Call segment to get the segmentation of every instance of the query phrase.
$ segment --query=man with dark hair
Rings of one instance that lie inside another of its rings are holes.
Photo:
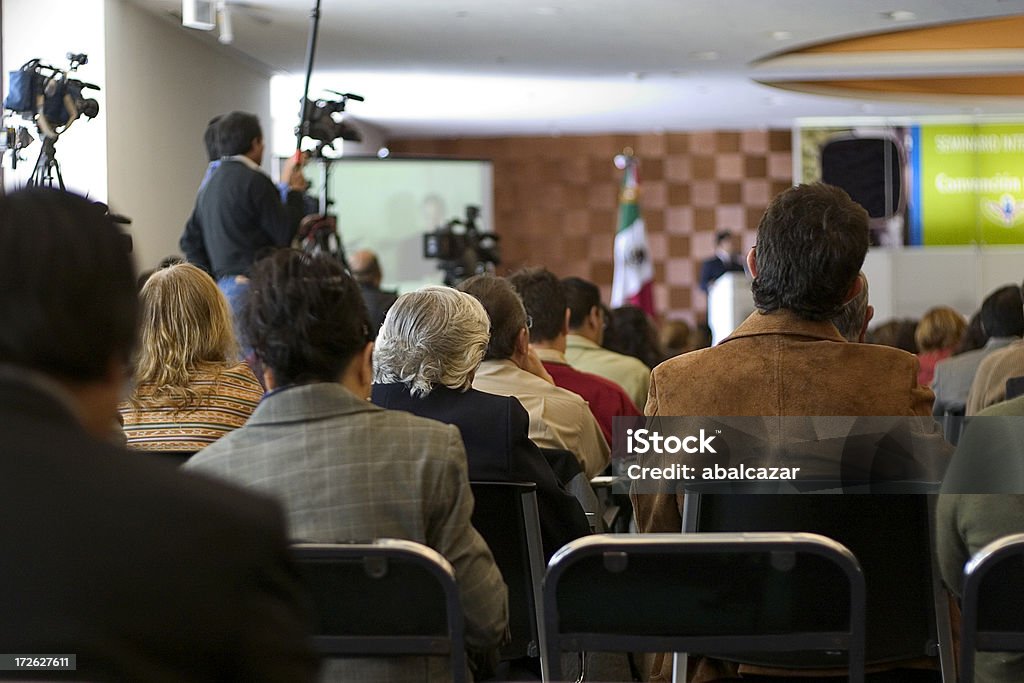
[[[609,350],[601,346],[606,328],[610,320],[602,304],[598,287],[593,283],[578,277],[570,277],[562,280],[569,310],[569,332],[567,336],[565,356],[571,367],[603,377],[621,386],[638,408],[642,411],[647,400],[650,377],[650,369],[639,359]]]
[[[557,276],[543,268],[529,268],[520,270],[509,277],[509,281],[521,297],[528,315],[532,318],[533,324],[529,331],[531,345],[557,386],[578,394],[585,399],[598,422],[607,441],[612,442],[612,419],[617,416],[640,416],[640,412],[622,388],[613,382],[597,375],[573,369],[565,359],[566,341],[570,312],[563,287]]]
[[[859,275],[868,247],[868,213],[839,188],[817,183],[789,188],[772,201],[760,222],[756,249],[748,253],[747,264],[752,274],[755,311],[732,334],[714,347],[688,353],[662,363],[653,371],[647,416],[698,416],[704,418],[735,416],[786,417],[927,416],[927,420],[908,419],[897,428],[908,432],[911,446],[905,451],[879,451],[880,462],[871,460],[873,453],[855,454],[829,447],[833,435],[842,446],[843,418],[799,423],[810,430],[809,440],[821,439],[821,450],[802,459],[798,448],[789,461],[806,466],[800,474],[824,472],[839,481],[846,472],[862,477],[861,472],[896,472],[901,480],[940,481],[952,451],[931,419],[932,392],[917,383],[918,362],[914,355],[892,348],[847,342],[830,321],[844,304],[858,294],[862,285]],[[681,527],[683,493],[672,488],[656,493],[632,493],[638,528],[644,532],[678,532]],[[776,455],[767,448],[735,456],[748,467],[760,467]],[[707,681],[708,671],[698,670],[695,681]]]
[[[218,141],[218,124],[222,117],[219,115],[213,117],[208,123],[207,127],[204,132],[203,142],[207,153],[208,165],[205,173],[200,185],[200,190],[206,185],[213,173],[220,166],[221,158],[220,149]]]
[[[109,443],[117,405],[128,379],[138,313],[134,271],[124,235],[91,203],[72,194],[37,188],[0,198],[0,405],[0,494],[9,513],[0,524],[0,605],[0,644],[11,653],[64,653],[77,655],[75,680],[200,680],[313,681],[317,662],[307,643],[308,618],[295,569],[289,560],[281,510],[272,502],[200,476],[189,476]]]
[[[220,163],[201,187],[192,213],[187,222],[179,244],[188,261],[210,272],[231,303],[233,311],[237,314],[245,287],[248,270],[260,253],[266,249],[290,245],[304,212],[303,193],[307,185],[299,163],[291,163],[285,172],[290,188],[284,205],[273,182],[260,167],[264,155],[265,145],[258,118],[252,114],[236,111],[223,116],[214,124],[217,135],[216,151],[221,155]]]
[[[1021,289],[1015,285],[1008,285],[993,291],[982,303],[980,317],[982,329],[988,340],[982,348],[959,354],[939,362],[936,366],[932,386],[935,397],[933,415],[961,414],[966,408],[973,381],[983,361],[998,350],[1010,346],[1024,334],[1024,308],[1022,304]],[[1005,397],[1005,377],[1003,383]]]
[[[744,272],[744,266],[740,254],[741,244],[738,237],[728,230],[721,230],[716,233],[716,244],[715,255],[702,263],[699,282],[702,290],[707,294],[711,284],[727,272]]]
[[[579,395],[556,386],[537,356],[530,348],[530,328],[533,322],[528,316],[519,296],[507,280],[489,275],[477,275],[459,284],[459,289],[475,297],[484,305],[491,322],[491,335],[484,359],[476,373],[472,388],[494,394],[517,397],[530,416],[530,438],[542,448],[564,449],[573,453],[588,477],[596,476],[608,465],[610,454],[609,445],[587,403]]]
[[[1024,341],[1010,338],[1009,343],[1002,343],[1003,348],[994,349],[992,353],[986,355],[979,363],[971,384],[966,403],[966,415],[971,416],[978,414],[982,410],[1006,399],[1006,384],[1008,379],[1024,376]],[[1019,337],[1024,329],[1024,321],[1018,325],[1018,320],[1022,315],[1020,305],[1016,311],[1012,311],[1015,302],[1010,286],[999,290],[1003,293],[999,309],[1002,313],[1003,321],[996,323],[994,302],[990,312],[991,322],[1004,337]],[[983,318],[985,329],[989,329]]]
[[[397,295],[395,291],[380,289],[383,275],[377,255],[372,250],[364,249],[354,252],[349,259],[349,264],[352,275],[359,284],[362,296],[369,313],[369,318],[373,328],[374,337],[382,325],[387,312],[397,299]]]
[[[431,546],[453,563],[466,621],[466,641],[472,667],[483,677],[493,665],[507,622],[506,588],[485,542],[471,525],[472,499],[462,438],[456,427],[406,413],[381,409],[368,401],[372,381],[370,336],[366,311],[357,286],[338,261],[325,255],[311,256],[292,250],[281,250],[255,264],[251,273],[251,290],[239,319],[243,338],[263,364],[269,392],[245,425],[194,456],[186,466],[271,494],[283,503],[287,513],[291,538],[317,542],[339,543],[386,537],[412,540]],[[407,658],[330,660],[325,673],[330,680],[452,680],[447,658]]]

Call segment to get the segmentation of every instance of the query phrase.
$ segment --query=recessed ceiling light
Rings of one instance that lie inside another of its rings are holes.
[[[778,30],[770,33],[770,37],[775,40],[781,41],[790,39],[794,36],[790,31]]]
[[[917,15],[913,12],[908,10],[895,10],[882,13],[882,16],[887,19],[894,21],[908,21],[916,19]]]
[[[708,50],[704,51],[696,51],[689,53],[689,58],[700,61],[713,61],[719,59],[720,56],[718,52],[713,50]]]

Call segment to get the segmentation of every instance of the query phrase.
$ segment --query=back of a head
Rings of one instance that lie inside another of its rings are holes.
[[[967,326],[967,322],[963,316],[953,308],[946,306],[939,306],[928,310],[920,320],[915,331],[915,341],[920,353],[954,348]]]
[[[29,368],[63,380],[85,383],[107,378],[112,360],[128,361],[135,341],[138,307],[136,284],[129,244],[122,232],[91,202],[74,194],[37,187],[0,197],[0,320],[0,362]]]
[[[370,338],[367,311],[358,287],[339,261],[327,255],[310,255],[284,248],[255,263],[250,273],[250,288],[239,318],[239,325],[244,342],[251,347],[264,366],[272,370],[278,386],[315,382],[337,382],[353,358],[365,349]]]
[[[376,254],[369,250],[359,250],[350,255],[349,260],[350,271],[352,275],[358,283],[375,287],[379,286],[382,278],[382,271]]]
[[[458,289],[476,298],[484,307],[490,320],[490,338],[484,360],[507,360],[515,354],[517,338],[521,330],[527,326],[527,314],[520,298],[512,286],[506,279],[488,275],[476,275],[459,284]]]
[[[593,283],[578,277],[563,278],[562,282],[570,315],[569,325],[571,329],[579,328],[584,322],[592,309],[601,306],[600,289]]]
[[[669,320],[664,322],[661,328],[659,338],[661,346],[667,355],[674,356],[688,349],[692,330],[690,326],[686,321],[680,320]]]
[[[919,350],[915,338],[915,332],[918,324],[918,320],[906,319],[894,319],[881,324],[868,332],[866,339],[867,343],[897,348],[916,355]]]
[[[210,275],[194,265],[183,263],[159,269],[150,276],[141,291],[142,315],[139,350],[135,376],[138,383],[154,383],[158,389],[185,388],[201,365],[210,363],[223,364],[236,359],[238,348],[232,326],[231,312],[227,300]]]
[[[838,311],[862,266],[869,243],[868,217],[866,211],[839,188],[819,183],[792,187],[778,195],[768,207],[759,225],[755,252],[757,271],[752,287],[755,305],[763,313],[787,308],[807,320],[827,320]]]
[[[400,296],[389,310],[376,341],[373,355],[374,383],[404,383],[414,396],[426,396],[438,385],[461,391],[471,387],[473,375],[483,358],[489,342],[490,321],[484,307],[474,296],[448,287],[430,286]]]
[[[861,282],[861,289],[851,300],[847,301],[831,319],[838,331],[847,341],[854,342],[859,341],[861,332],[863,328],[869,304],[869,288],[867,279],[862,272],[858,276]]]
[[[527,312],[533,322],[530,332],[531,342],[548,342],[554,340],[563,332],[567,300],[562,283],[553,273],[543,268],[524,268],[507,278],[520,296]]]
[[[641,360],[652,369],[664,359],[664,352],[661,347],[656,327],[643,309],[632,305],[627,305],[611,310],[607,318],[609,322],[602,344],[607,349]]]
[[[217,145],[220,156],[244,155],[249,151],[255,139],[263,138],[258,116],[246,112],[234,111],[222,117],[216,125],[217,129]]]
[[[222,117],[218,115],[212,118],[209,122],[204,132],[204,143],[209,161],[215,161],[221,157],[220,151],[218,125]]]
[[[986,335],[990,337],[1001,337],[1020,336],[1024,335],[1024,301],[1022,303],[1021,288],[1014,285],[1008,285],[995,290],[983,301],[981,309],[981,323]]]

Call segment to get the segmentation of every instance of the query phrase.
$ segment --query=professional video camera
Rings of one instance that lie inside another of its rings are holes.
[[[493,233],[480,232],[476,225],[480,210],[478,206],[467,205],[465,220],[453,219],[443,226],[423,235],[423,254],[424,258],[441,260],[437,267],[445,272],[445,285],[453,286],[473,275],[493,271],[494,267],[500,264],[499,236]]]
[[[342,93],[331,90],[327,90],[339,96],[338,100],[319,99],[315,100],[306,99],[301,133],[328,146],[335,140],[339,138],[350,141],[361,142],[361,137],[356,129],[344,122],[342,115],[349,99],[357,101],[364,101],[363,97],[350,93]]]
[[[82,91],[88,89],[99,90],[99,86],[70,77],[70,73],[88,63],[88,55],[80,53],[68,53],[69,66],[66,71],[42,63],[38,58],[27,62],[17,71],[10,73],[10,89],[3,106],[27,119],[34,119],[44,134],[48,136],[62,126],[66,127],[81,115],[91,119],[99,114],[98,100],[83,97]]]
[[[32,176],[27,184],[32,185],[46,183],[52,185],[54,169],[62,190],[64,186],[55,154],[55,141],[76,120],[82,116],[91,119],[99,114],[98,100],[82,96],[86,89],[99,90],[99,86],[69,77],[80,66],[88,63],[88,56],[83,53],[67,53],[69,65],[66,71],[43,63],[38,59],[29,60],[19,70],[10,73],[10,88],[3,104],[5,109],[35,122],[43,144]],[[32,139],[25,128],[21,127],[16,131],[9,126],[6,130],[6,148],[13,151],[12,167],[16,167],[19,150],[31,143]]]

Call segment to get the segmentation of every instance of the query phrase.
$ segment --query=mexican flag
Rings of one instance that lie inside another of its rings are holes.
[[[624,159],[624,170],[619,203],[618,227],[614,243],[614,269],[611,302],[613,308],[625,305],[634,305],[642,309],[650,316],[654,316],[653,295],[653,266],[646,239],[644,223],[639,211],[638,196],[639,192],[638,163],[634,157],[627,155]]]

